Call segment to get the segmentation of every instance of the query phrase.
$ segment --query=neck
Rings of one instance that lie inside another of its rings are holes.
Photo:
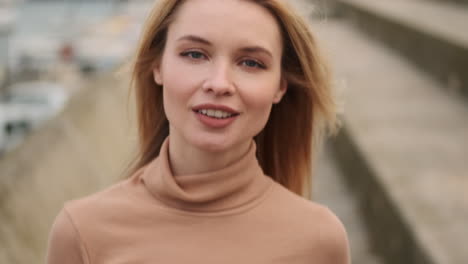
[[[242,154],[236,159],[234,155],[230,156],[232,163],[228,164],[225,154],[222,159],[215,157],[220,155],[204,155],[199,159],[193,159],[188,155],[182,156],[172,154],[175,166],[171,166],[170,145],[174,153],[180,153],[174,137],[172,136],[166,139],[161,147],[160,155],[150,164],[146,167],[142,174],[137,174],[138,182],[142,182],[150,193],[159,201],[166,203],[168,206],[186,211],[218,213],[225,211],[237,210],[248,204],[255,204],[273,182],[269,177],[265,176],[255,156],[256,146],[252,139],[249,144],[247,152]],[[204,166],[192,166],[200,160]],[[213,157],[215,162],[210,161],[208,157]],[[196,169],[207,172],[197,173]],[[183,166],[177,165],[181,160]],[[227,166],[221,166],[224,161]],[[179,175],[174,174],[175,169]],[[182,160],[186,156],[188,160]]]
[[[251,142],[246,142],[234,148],[225,151],[217,152],[208,151],[179,141],[175,138],[169,138],[169,159],[173,176],[181,175],[196,174],[219,170],[239,160],[248,152]]]

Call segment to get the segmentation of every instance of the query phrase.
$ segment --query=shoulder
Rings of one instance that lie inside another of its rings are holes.
[[[296,233],[301,234],[304,242],[310,250],[313,255],[314,259],[321,260],[316,263],[345,264],[350,263],[349,248],[349,244],[347,234],[344,225],[334,213],[327,207],[304,198],[288,190],[277,183],[274,193],[275,204],[278,205],[277,209],[288,218],[288,222],[297,228]]]
[[[47,257],[48,264],[57,263],[87,263],[92,255],[89,249],[95,247],[89,243],[96,241],[96,234],[98,237],[102,230],[107,230],[109,226],[109,220],[122,213],[122,207],[130,203],[121,187],[122,181],[105,189],[85,197],[66,202],[61,210],[56,217],[52,226],[49,237],[49,243]]]
[[[321,250],[320,259],[322,259],[322,263],[345,264],[350,263],[349,243],[346,231],[344,226],[337,216],[328,208],[321,205],[315,204],[317,208],[314,213],[316,226],[318,227],[315,233],[315,238],[311,238],[317,241]]]
[[[108,214],[112,212],[117,210],[123,206],[128,202],[128,198],[122,186],[125,181],[121,181],[113,185],[102,190],[87,196],[81,198],[68,201],[65,203],[64,208],[68,213],[72,219],[78,221],[83,218],[88,219],[92,219],[98,217],[103,214]]]
[[[122,181],[100,191],[78,199],[67,201],[64,205],[63,210],[70,219],[76,229],[81,235],[83,240],[87,241],[90,237],[94,237],[98,231],[108,229],[110,222],[118,222],[121,218],[125,216],[132,204],[125,190],[122,185],[127,181]]]
[[[86,196],[79,198],[71,200],[65,202],[63,208],[55,220],[63,222],[67,219],[77,228],[78,223],[81,218],[93,218],[105,212],[107,212],[113,208],[113,205],[120,204],[126,198],[121,186],[123,182],[119,182],[115,184],[104,189]]]
[[[66,210],[62,209],[55,219],[50,232],[48,244],[47,257],[47,264],[72,263],[86,263],[87,255],[87,251],[82,241],[79,233],[70,216]]]
[[[272,191],[270,197],[270,202],[275,204],[276,209],[284,213],[293,214],[299,214],[303,217],[310,219],[311,218],[316,220],[323,219],[327,219],[334,215],[328,208],[322,205],[307,199],[301,196],[294,193],[283,186],[276,182],[273,183]]]

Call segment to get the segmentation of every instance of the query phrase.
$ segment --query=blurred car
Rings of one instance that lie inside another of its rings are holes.
[[[0,153],[10,149],[20,142],[23,137],[30,131],[39,126],[45,121],[51,118],[61,111],[68,100],[69,95],[63,86],[57,83],[41,81],[33,81],[29,82],[17,83],[9,87],[4,101],[0,103]]]
[[[17,36],[11,40],[10,62],[9,65],[10,77],[14,82],[36,80],[50,72],[60,60],[59,53],[62,43],[60,39],[55,38],[48,36],[39,36],[30,35],[26,36]]]
[[[64,86],[59,83],[46,81],[32,81],[28,82],[15,83],[7,89],[6,100],[5,100],[7,104],[18,106],[23,109],[23,113],[27,116],[33,126],[49,118],[54,115],[63,108],[69,97],[69,94]]]
[[[30,131],[31,127],[27,120],[22,112],[22,110],[15,106],[3,103],[0,103],[0,154],[9,150],[13,148],[20,143],[26,134]]]

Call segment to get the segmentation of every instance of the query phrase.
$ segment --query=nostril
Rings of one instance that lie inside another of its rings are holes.
[[[203,91],[204,91],[208,93],[213,93],[217,95],[230,95],[234,93],[235,89],[233,84],[229,82],[223,82],[207,81],[203,86]]]

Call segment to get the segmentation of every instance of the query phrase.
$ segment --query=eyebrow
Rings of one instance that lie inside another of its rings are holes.
[[[212,46],[212,43],[205,39],[198,36],[192,35],[186,35],[181,37],[180,38],[176,40],[179,41],[185,40],[201,43],[203,44]]]
[[[269,56],[272,57],[273,57],[272,53],[266,49],[262,47],[258,46],[251,46],[249,47],[245,47],[241,49],[241,51],[249,53],[258,53],[256,52],[264,53]]]
[[[213,45],[211,42],[201,37],[193,35],[186,35],[177,39],[177,41],[183,41],[183,40],[195,42],[211,46]],[[256,52],[264,53],[269,56],[273,57],[272,53],[268,50],[260,46],[248,46],[240,49],[241,51],[249,53],[258,53]]]

